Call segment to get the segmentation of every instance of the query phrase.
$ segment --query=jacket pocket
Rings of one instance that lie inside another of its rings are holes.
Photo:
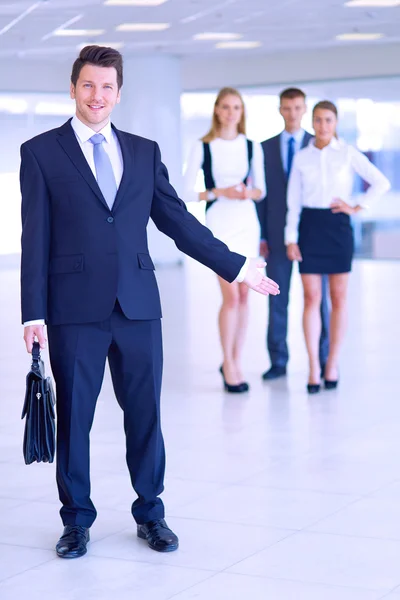
[[[76,255],[71,255],[54,257],[51,259],[49,273],[52,274],[75,273],[82,272],[84,267],[84,258],[83,254],[74,254]]]
[[[138,259],[139,267],[142,269],[155,270],[155,267],[149,254],[142,253],[138,253]]]

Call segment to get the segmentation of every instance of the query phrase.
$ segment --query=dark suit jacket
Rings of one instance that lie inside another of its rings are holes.
[[[161,161],[158,145],[152,141],[115,129],[121,147],[124,165],[123,177],[111,212],[108,207],[82,151],[69,121],[62,126],[31,139],[21,146],[22,238],[21,292],[23,322],[43,318],[52,325],[101,321],[111,316],[117,297],[127,318],[143,320],[161,318],[161,309],[153,263],[148,250],[146,226],[151,217],[158,229],[173,239],[179,249],[210,268],[227,281],[234,280],[244,263],[245,258],[228,250],[227,246],[218,240],[188,212],[169,182],[167,170]]]
[[[269,245],[270,251],[285,252],[284,235],[284,231],[286,219],[287,205],[286,197],[287,191],[287,177],[283,167],[280,146],[280,134],[262,142],[266,178],[267,192],[267,196],[260,202],[256,204],[260,222],[262,239],[266,239]],[[312,136],[306,131],[302,143],[302,147],[305,147],[309,142]]]

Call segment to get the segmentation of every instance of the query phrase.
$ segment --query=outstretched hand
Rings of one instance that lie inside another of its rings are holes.
[[[249,265],[243,282],[250,288],[259,293],[265,295],[278,295],[280,292],[278,284],[264,275],[261,270],[265,268],[266,264],[264,260],[257,258],[251,258],[249,261]]]

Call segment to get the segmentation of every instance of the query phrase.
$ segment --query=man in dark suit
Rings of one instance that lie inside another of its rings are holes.
[[[163,489],[165,458],[160,422],[160,396],[162,367],[161,310],[153,263],[148,251],[146,227],[150,217],[162,232],[171,237],[182,251],[203,263],[228,281],[239,280],[262,294],[278,293],[278,286],[260,273],[265,262],[232,253],[191,215],[170,184],[156,143],[118,130],[110,124],[111,109],[119,102],[123,76],[121,54],[110,48],[90,46],[83,49],[72,67],[71,96],[76,102],[76,116],[60,127],[31,139],[21,146],[22,238],[21,294],[26,347],[30,353],[35,336],[45,348],[44,322],[47,323],[51,364],[57,387],[57,478],[64,532],[56,547],[58,556],[71,559],[85,554],[91,526],[96,518],[96,510],[90,498],[89,435],[108,357],[115,394],[124,414],[128,466],[133,487],[138,497],[131,507],[137,526],[137,533],[154,550],[165,552],[177,549],[178,539],[165,522],[163,504],[159,496]]]
[[[306,111],[305,94],[301,89],[289,88],[280,93],[280,113],[284,119],[285,129],[278,135],[266,140],[262,144],[264,155],[267,190],[267,196],[257,206],[261,229],[260,255],[267,259],[267,275],[279,283],[281,295],[269,298],[269,316],[267,336],[267,345],[271,366],[262,376],[264,380],[270,380],[285,376],[289,355],[287,343],[288,302],[293,262],[287,258],[284,240],[284,232],[287,208],[286,196],[288,179],[294,154],[308,144],[312,136],[301,128],[301,121]],[[320,360],[323,369],[328,357],[329,347],[329,310],[327,298],[327,280],[323,277],[323,295],[321,307],[322,323],[322,330],[320,342]]]

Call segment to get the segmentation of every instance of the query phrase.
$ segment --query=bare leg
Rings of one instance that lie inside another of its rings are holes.
[[[329,275],[329,281],[332,310],[330,324],[330,349],[327,363],[325,371],[325,378],[330,381],[338,379],[338,362],[340,349],[346,328],[347,322],[347,294],[349,273]]]
[[[241,283],[238,285],[239,289],[239,296],[238,317],[236,333],[233,352],[233,356],[240,382],[244,381],[240,363],[248,324],[248,296],[249,288],[244,284]]]
[[[320,310],[322,294],[321,276],[312,274],[305,274],[301,275],[304,293],[304,302],[303,325],[305,339],[309,360],[309,384],[316,384],[320,383],[320,375],[319,346],[321,331],[321,314]]]
[[[229,283],[218,276],[218,279],[221,289],[223,300],[218,319],[221,344],[223,353],[223,370],[225,378],[228,384],[237,386],[240,382],[236,367],[234,353],[235,342],[239,316],[239,285],[237,282]]]

